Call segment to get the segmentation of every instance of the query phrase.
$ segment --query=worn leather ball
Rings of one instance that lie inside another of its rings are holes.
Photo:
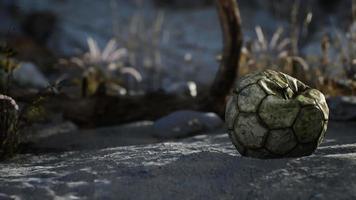
[[[286,74],[271,70],[266,70],[252,73],[242,77],[237,83],[233,91],[227,102],[225,116],[226,124],[229,130],[229,135],[234,145],[241,155],[245,156],[262,158],[298,157],[310,155],[315,151],[324,138],[328,122],[329,110],[324,96],[321,92],[306,85],[300,81]]]

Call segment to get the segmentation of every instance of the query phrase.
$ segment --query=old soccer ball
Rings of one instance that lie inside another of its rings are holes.
[[[324,95],[320,91],[311,88],[294,78],[283,73],[271,70],[266,70],[246,75],[238,81],[232,95],[228,100],[226,107],[225,118],[231,140],[241,155],[245,156],[261,158],[295,157],[311,155],[323,140],[327,128],[329,111]]]

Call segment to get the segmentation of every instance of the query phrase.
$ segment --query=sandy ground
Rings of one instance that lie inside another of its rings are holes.
[[[226,134],[210,135],[202,135],[178,141],[132,146],[114,147],[92,150],[71,151],[38,155],[21,155],[0,165],[0,199],[146,199],[283,199],[287,198],[292,199],[356,199],[356,122],[331,122],[328,131],[326,140],[314,155],[302,158],[263,160],[241,157],[231,143]],[[109,136],[106,140],[113,140]]]

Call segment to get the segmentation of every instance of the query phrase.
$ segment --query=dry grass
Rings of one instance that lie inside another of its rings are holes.
[[[116,1],[112,0],[111,2],[113,21],[113,27],[115,38],[121,45],[127,49],[128,53],[128,61],[129,65],[134,66],[144,77],[139,89],[134,83],[129,83],[131,88],[138,90],[150,91],[160,89],[162,85],[163,75],[163,67],[162,63],[160,45],[163,39],[165,30],[163,28],[165,17],[165,13],[162,11],[158,11],[153,19],[149,17],[145,16],[143,6],[141,1],[135,2],[138,9],[130,18],[127,27],[120,26],[114,21],[118,18],[115,15],[119,7]],[[127,37],[123,36],[127,35]]]
[[[302,37],[304,31],[310,22],[312,14],[308,13],[305,19],[304,26],[300,31],[292,25],[298,23],[295,20],[295,12],[292,12],[292,24],[289,37],[284,34],[283,28],[278,28],[270,39],[267,38],[260,26],[255,27],[256,37],[254,40],[246,42],[242,50],[240,62],[239,74],[243,75],[252,71],[267,68],[278,70],[294,76],[307,84],[320,90],[330,96],[341,95],[356,95],[356,23],[352,24],[347,32],[343,33],[338,33],[334,39],[325,34],[320,42],[320,46],[322,54],[320,57],[307,56],[301,56],[298,52],[298,41],[301,39],[296,36]],[[331,52],[337,52],[338,55],[330,56]],[[298,10],[296,7],[292,10]]]

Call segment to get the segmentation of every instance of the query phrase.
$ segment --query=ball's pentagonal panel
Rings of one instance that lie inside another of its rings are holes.
[[[271,95],[266,98],[263,101],[261,105],[259,110],[259,114],[263,121],[267,124],[269,128],[274,129],[291,127],[298,114],[300,107],[298,102],[292,99],[284,99],[280,97],[272,95]]]
[[[252,148],[258,148],[262,147],[264,141],[268,130],[260,124],[256,115],[254,114],[250,114],[240,113],[236,122],[234,129],[234,133],[235,133],[237,138],[245,147]]]
[[[277,154],[282,155],[286,154],[290,151],[297,145],[297,141],[295,137],[292,129],[288,128],[289,129],[284,129],[272,130],[269,132],[265,147],[270,151]]]
[[[234,122],[238,114],[237,97],[235,94],[231,96],[228,99],[226,106],[225,115],[225,119],[226,125],[228,129],[232,129],[233,127]]]
[[[313,106],[309,106],[301,109],[301,111],[293,127],[295,133],[299,142],[304,143],[308,143],[317,140],[317,139],[320,135],[323,128],[324,122],[322,114],[322,111],[318,109],[318,107]]]
[[[236,85],[235,91],[238,92],[242,91],[241,90],[249,85],[256,83],[259,80],[265,77],[264,76],[261,72],[256,72],[254,73],[248,74],[240,78]]]
[[[262,100],[266,95],[264,91],[260,88],[258,84],[254,84],[247,87],[241,91],[240,92],[238,96],[238,106],[241,112],[256,112],[258,106]]]
[[[227,125],[231,139],[236,148],[242,155],[261,158],[292,157],[311,155],[323,140],[326,131],[329,112],[324,95],[320,92],[307,86],[298,80],[290,76],[283,73],[270,70],[265,70],[247,75],[241,78],[234,90],[236,94],[228,100],[225,115]]]

